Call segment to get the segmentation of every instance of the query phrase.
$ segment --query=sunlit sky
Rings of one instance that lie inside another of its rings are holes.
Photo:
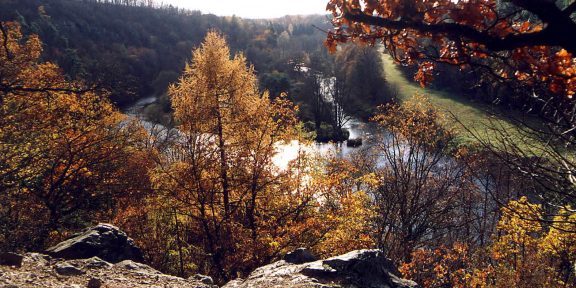
[[[159,0],[158,2],[192,10],[199,10],[205,13],[210,13],[222,16],[228,16],[235,15],[244,18],[273,18],[290,15],[326,14],[325,9],[328,0]]]

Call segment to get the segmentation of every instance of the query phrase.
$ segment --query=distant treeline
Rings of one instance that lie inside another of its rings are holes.
[[[313,27],[327,28],[330,24],[326,16],[288,17],[272,20],[246,20],[236,17],[220,17],[163,5],[155,5],[153,1],[130,0],[97,1],[93,0],[76,1],[70,0],[20,0],[16,1],[3,1],[0,5],[0,21],[20,21],[25,34],[38,34],[45,43],[43,56],[46,60],[56,62],[71,79],[81,79],[111,91],[113,102],[122,107],[127,105],[144,96],[162,94],[170,82],[175,81],[182,70],[187,59],[191,58],[191,50],[198,45],[209,30],[217,30],[226,35],[232,51],[244,51],[248,59],[254,66],[260,76],[273,92],[287,88],[285,76],[288,59],[306,59],[311,52],[320,50],[324,36],[323,32]]]

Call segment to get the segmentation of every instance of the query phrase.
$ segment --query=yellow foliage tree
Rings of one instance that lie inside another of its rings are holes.
[[[270,99],[267,93],[259,93],[256,75],[241,53],[231,57],[226,41],[217,33],[210,31],[200,47],[194,51],[192,60],[186,67],[178,83],[169,88],[179,135],[167,149],[159,151],[156,169],[151,173],[154,186],[159,193],[151,202],[150,220],[155,226],[153,235],[165,243],[164,252],[154,255],[154,263],[169,262],[162,269],[182,275],[197,273],[209,274],[221,282],[233,277],[244,276],[257,267],[266,264],[299,247],[307,247],[323,255],[332,255],[356,248],[367,248],[373,246],[367,226],[371,216],[366,194],[354,191],[353,165],[345,161],[327,163],[320,161],[301,150],[285,169],[275,165],[273,159],[277,154],[278,145],[296,140],[304,141],[296,116],[297,108],[283,95]]]
[[[522,197],[518,200],[511,201],[501,209],[502,215],[497,227],[497,232],[494,241],[489,250],[492,263],[483,269],[477,269],[475,276],[470,279],[481,287],[576,287],[574,271],[575,249],[576,238],[573,221],[576,217],[576,213],[563,209],[555,219],[545,219],[542,205],[530,203],[526,197]],[[545,225],[549,222],[553,225]]]
[[[491,255],[495,262],[493,269],[493,281],[500,287],[526,287],[543,283],[547,276],[553,274],[549,265],[542,256],[539,246],[544,230],[540,222],[542,211],[541,205],[530,204],[525,196],[517,201],[512,201],[506,206],[502,208],[502,214],[497,226],[498,233],[494,242],[491,248]]]
[[[91,220],[109,215],[114,207],[114,197],[122,192],[131,193],[128,177],[134,172],[126,169],[137,149],[135,139],[132,135],[136,130],[126,122],[122,115],[116,111],[106,98],[86,89],[82,84],[67,81],[56,64],[40,62],[41,42],[35,34],[25,39],[17,23],[0,23],[0,93],[0,176],[2,204],[0,210],[2,226],[1,243],[5,246],[16,248],[26,247],[34,249],[42,248],[49,235],[59,236],[61,228],[79,228]]]
[[[550,221],[543,221],[543,210],[541,205],[530,203],[526,197],[522,197],[518,200],[512,201],[501,209],[501,217],[496,230],[493,243],[487,247],[481,247],[472,252],[468,247],[457,244],[450,248],[442,248],[435,250],[420,249],[413,253],[413,261],[403,264],[401,270],[404,275],[417,281],[425,287],[576,287],[574,271],[576,239],[573,225],[576,213],[565,210],[560,211],[560,215]],[[547,222],[554,223],[550,226],[543,225]]]
[[[560,285],[564,284],[567,286],[576,286],[576,233],[574,232],[576,228],[576,213],[570,206],[560,209],[560,213],[554,217],[553,224],[544,238],[539,244],[542,252],[545,256],[554,259],[557,264],[556,269],[558,277],[557,281]]]
[[[324,222],[326,232],[314,249],[319,255],[326,257],[338,255],[357,249],[364,249],[376,247],[372,232],[372,221],[375,215],[370,196],[364,191],[357,188],[366,181],[365,177],[358,177],[361,173],[354,163],[344,159],[330,159],[322,161],[317,159],[320,163],[325,162],[312,177],[313,188],[322,200],[321,216]]]
[[[282,94],[271,101],[267,93],[258,92],[258,84],[253,68],[248,66],[243,55],[238,54],[231,58],[229,49],[224,38],[215,32],[210,32],[200,47],[194,51],[192,61],[187,65],[178,83],[169,89],[179,136],[166,151],[159,154],[158,165],[152,175],[153,183],[161,196],[157,203],[159,214],[169,212],[175,240],[171,246],[176,264],[175,273],[182,274],[200,272],[212,275],[221,281],[247,273],[257,266],[270,261],[288,249],[298,247],[318,237],[317,231],[309,227],[320,227],[322,222],[315,218],[317,204],[312,191],[300,186],[305,160],[294,161],[290,167],[283,171],[276,167],[272,161],[278,144],[296,137],[299,132],[295,115],[297,109]]]

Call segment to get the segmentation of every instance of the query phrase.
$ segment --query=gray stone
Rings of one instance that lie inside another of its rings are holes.
[[[347,142],[347,147],[357,147],[361,146],[363,141],[362,138],[355,138],[353,139],[349,139],[345,142]]]
[[[209,276],[200,274],[196,274],[196,275],[190,277],[189,280],[200,281],[201,283],[209,285],[213,285],[214,284],[213,279]]]
[[[26,256],[31,260],[35,262],[39,262],[44,264],[51,260],[51,257],[47,255],[43,254],[35,253],[27,253],[27,255]]]
[[[84,274],[84,271],[68,263],[64,262],[63,263],[59,263],[55,265],[55,271],[59,274],[65,276],[75,276]]]
[[[86,259],[82,261],[84,264],[85,268],[92,269],[111,268],[113,265],[95,256],[88,259]]]
[[[399,278],[399,272],[390,259],[386,258],[379,250],[357,250],[321,261],[322,265],[314,265],[303,269],[300,273],[314,278],[328,281],[332,281],[336,280],[343,285],[347,286],[362,287],[391,287],[406,288],[417,287],[417,284],[411,281]]]
[[[130,270],[136,270],[140,269],[139,265],[137,264],[140,264],[130,260],[125,260],[125,261],[120,262],[116,264],[115,265],[115,266],[124,268]]]
[[[116,263],[125,260],[133,260],[139,262],[143,262],[143,255],[140,249],[135,245],[134,241],[123,232],[113,225],[100,223],[96,226],[89,228],[54,246],[46,250],[46,253],[54,257],[69,259],[83,259],[96,256],[108,262]]]
[[[398,271],[390,259],[387,259],[379,250],[357,250],[332,258],[299,264],[290,263],[286,261],[280,261],[258,268],[245,279],[235,279],[222,287],[227,288],[272,287],[294,287],[307,288],[330,287],[371,288],[414,288],[419,287],[415,282],[398,277]]]
[[[2,252],[4,253],[0,253],[0,265],[10,266],[21,267],[22,263],[24,257],[22,255],[14,253],[8,252]]]
[[[102,281],[100,279],[96,278],[91,278],[88,283],[87,286],[87,288],[100,288],[102,285]]]
[[[311,253],[308,249],[304,248],[299,248],[289,253],[288,253],[284,256],[284,260],[289,263],[297,264],[301,264],[309,262],[317,261],[319,259]]]
[[[113,265],[116,267],[137,272],[140,272],[149,275],[161,274],[160,272],[149,266],[145,264],[135,262],[131,260],[125,260]]]

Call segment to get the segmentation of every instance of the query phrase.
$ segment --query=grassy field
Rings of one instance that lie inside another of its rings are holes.
[[[455,95],[445,91],[441,91],[427,88],[422,88],[417,82],[407,78],[394,63],[391,57],[387,54],[383,53],[383,60],[387,83],[398,86],[398,96],[400,103],[416,94],[424,95],[428,97],[434,106],[445,114],[449,127],[455,129],[459,136],[461,141],[466,142],[470,141],[475,142],[476,140],[468,130],[474,131],[474,133],[482,139],[493,139],[497,135],[492,128],[497,127],[503,128],[508,132],[513,135],[519,136],[513,124],[500,117],[496,116],[498,111],[492,110],[487,106],[472,102],[463,96]]]

